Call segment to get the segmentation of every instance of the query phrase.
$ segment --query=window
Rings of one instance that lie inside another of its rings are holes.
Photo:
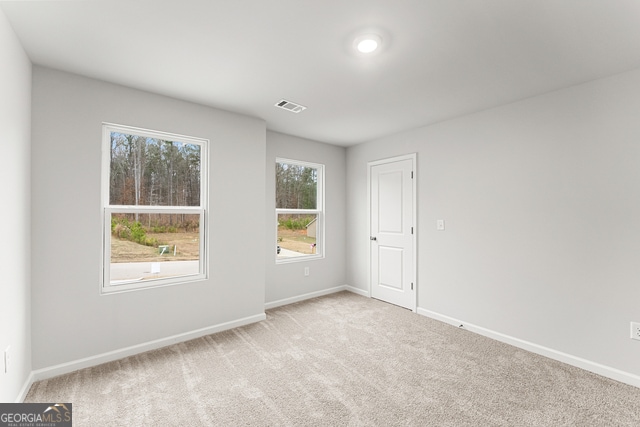
[[[277,262],[286,262],[307,260],[311,258],[323,258],[324,219],[323,210],[324,195],[323,186],[323,177],[324,169],[323,165],[284,159],[276,159],[276,206],[277,234],[276,257]]]
[[[207,195],[207,140],[111,124],[103,124],[103,263],[102,292],[107,293],[174,284],[203,279],[206,275],[205,239]]]

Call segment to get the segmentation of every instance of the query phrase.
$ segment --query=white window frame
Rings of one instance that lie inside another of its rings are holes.
[[[317,196],[316,209],[275,209],[276,219],[275,223],[276,233],[276,245],[278,244],[277,240],[278,232],[278,220],[279,214],[302,214],[317,215],[316,250],[316,254],[303,255],[295,257],[285,258],[278,258],[277,252],[275,258],[277,264],[283,264],[299,262],[306,262],[312,260],[324,259],[325,255],[325,220],[324,209],[325,203],[324,182],[325,166],[321,164],[297,160],[277,157],[274,163],[285,163],[299,166],[312,168],[317,170]]]
[[[208,218],[206,208],[208,204],[208,150],[209,140],[200,138],[146,129],[110,123],[103,123],[102,130],[102,219],[103,229],[102,262],[100,286],[101,295],[189,283],[206,279],[208,275],[208,238],[207,240]],[[200,206],[186,206],[110,205],[110,174],[111,132],[147,137],[198,145],[200,146]],[[111,251],[111,216],[115,213],[168,214],[195,214],[200,215],[199,238],[199,268],[197,274],[192,274],[140,281],[119,281],[113,284],[110,279]]]

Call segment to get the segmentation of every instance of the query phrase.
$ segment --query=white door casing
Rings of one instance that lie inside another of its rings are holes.
[[[416,276],[415,272],[416,258],[416,231],[414,222],[416,202],[415,179],[415,163],[416,155],[414,154],[369,163],[370,257],[370,275],[371,297],[416,311]]]

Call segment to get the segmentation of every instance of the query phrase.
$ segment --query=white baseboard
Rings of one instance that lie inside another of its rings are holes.
[[[513,337],[453,318],[422,308],[418,308],[416,313],[458,327],[462,326],[464,329],[513,346],[580,368],[635,387],[640,387],[640,376],[584,359],[530,342]]]
[[[32,385],[35,381],[33,372],[31,372],[28,377],[19,394],[15,401],[15,403],[22,403],[26,397]]]
[[[364,290],[347,285],[339,286],[319,291],[303,294],[292,297],[271,302],[265,303],[265,310],[266,310],[282,306],[322,296],[343,291],[348,291],[362,296],[369,297],[369,292]]]
[[[302,301],[309,299],[331,294],[347,290],[347,286],[345,285],[340,286],[304,294],[299,295],[292,297],[271,302],[265,303],[265,310],[266,310],[286,305]]]
[[[363,296],[369,298],[371,297],[370,293],[368,290],[364,290],[359,288],[357,288],[347,285],[345,285],[347,291]]]
[[[178,343],[187,341],[211,334],[258,322],[266,319],[265,313],[261,313],[256,315],[180,334],[128,347],[97,355],[49,367],[33,371],[30,376],[21,393],[22,402],[33,382],[43,380],[75,371],[81,369],[120,359],[126,357]]]

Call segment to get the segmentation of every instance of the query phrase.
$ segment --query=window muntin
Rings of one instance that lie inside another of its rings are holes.
[[[322,258],[324,254],[323,248],[324,226],[323,204],[324,200],[323,183],[324,165],[286,159],[276,159],[276,212],[277,234],[276,261],[281,262],[300,261],[312,258]]]
[[[206,217],[206,159],[207,140],[105,123],[103,127],[103,162],[104,244],[102,292],[107,293],[174,284],[203,279],[206,275],[205,239]]]

